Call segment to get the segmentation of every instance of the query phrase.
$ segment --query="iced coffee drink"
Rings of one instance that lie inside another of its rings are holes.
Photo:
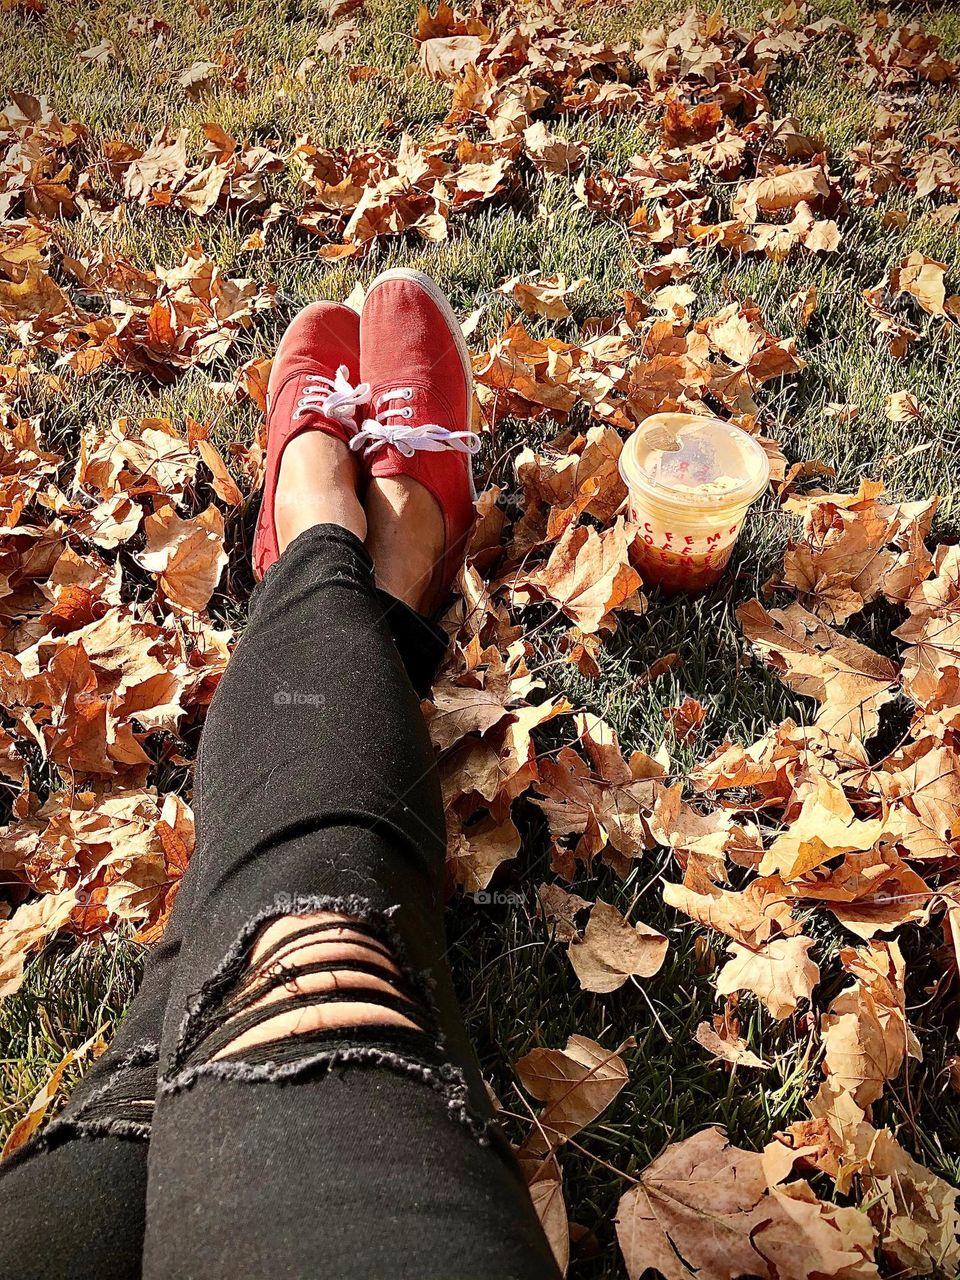
[[[724,571],[749,506],[767,486],[769,463],[761,446],[740,428],[716,418],[682,413],[660,413],[644,419],[627,442],[620,457],[620,472],[629,491],[630,518],[639,526],[632,557],[646,584],[672,592],[700,592],[714,584]]]

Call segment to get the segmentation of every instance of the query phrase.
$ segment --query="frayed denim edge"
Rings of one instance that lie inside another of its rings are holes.
[[[118,1082],[133,1068],[159,1062],[159,1044],[148,1041],[134,1047],[123,1056],[105,1082],[79,1101],[75,1114],[69,1114],[70,1102],[64,1112],[56,1116],[26,1143],[0,1165],[0,1172],[13,1167],[27,1157],[44,1152],[72,1138],[91,1139],[106,1136],[132,1138],[144,1141],[150,1140],[152,1126],[148,1123],[127,1120],[120,1117],[85,1118],[85,1114],[91,1106],[108,1097]]]
[[[377,909],[360,895],[333,896],[327,895],[290,896],[283,893],[248,920],[216,970],[188,1001],[170,1068],[159,1077],[158,1097],[178,1093],[204,1076],[239,1082],[258,1082],[290,1079],[321,1067],[325,1072],[350,1063],[384,1067],[418,1080],[436,1090],[445,1099],[450,1117],[464,1124],[483,1145],[489,1141],[490,1120],[476,1116],[469,1105],[469,1093],[462,1071],[449,1062],[437,1068],[390,1050],[369,1046],[357,1046],[317,1052],[297,1062],[253,1064],[221,1060],[184,1066],[191,1051],[217,1022],[214,1012],[243,975],[251,947],[265,925],[277,919],[321,913],[340,914],[373,927],[378,937],[391,949],[395,961],[431,1015],[438,1022],[432,975],[411,968],[402,941],[391,918],[399,908]],[[437,1026],[434,1033],[438,1051],[445,1051],[445,1041]]]
[[[292,1079],[320,1068],[324,1075],[340,1066],[356,1065],[382,1067],[407,1076],[429,1086],[443,1097],[449,1116],[465,1126],[482,1145],[488,1144],[490,1122],[475,1116],[469,1105],[467,1088],[461,1071],[451,1064],[436,1068],[389,1050],[368,1046],[357,1046],[317,1052],[296,1062],[251,1064],[239,1061],[218,1060],[189,1067],[161,1079],[157,1097],[168,1096],[189,1088],[203,1077],[242,1083],[274,1082]]]

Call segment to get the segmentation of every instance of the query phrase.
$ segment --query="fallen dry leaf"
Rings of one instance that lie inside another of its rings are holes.
[[[891,1267],[917,1275],[940,1272],[944,1276],[955,1274],[960,1266],[960,1214],[957,1207],[958,1191],[944,1180],[920,1165],[903,1149],[888,1130],[875,1130],[866,1122],[857,1130],[856,1153],[865,1205],[870,1218],[878,1230],[881,1254]]]
[[[716,986],[719,995],[727,995],[741,991],[750,991],[760,999],[774,1018],[783,1019],[792,1015],[801,999],[809,1000],[820,976],[819,967],[809,958],[808,951],[814,944],[812,938],[800,936],[776,939],[759,949],[751,950],[734,941],[728,949],[730,958],[717,975]]]
[[[882,819],[861,820],[857,818],[841,787],[829,779],[817,775],[804,794],[799,812],[791,825],[776,838],[765,853],[759,869],[765,875],[776,873],[784,881],[796,880],[838,855],[872,849],[885,833],[885,825]]]
[[[803,498],[789,496],[784,506],[803,515],[803,537],[788,547],[784,562],[784,581],[805,597],[805,603],[817,616],[836,626],[881,595],[896,604],[903,603],[929,572],[931,561],[925,545],[937,506],[936,499],[911,503],[884,503],[882,486],[864,480],[856,494],[813,494]]]
[[[669,1280],[730,1280],[734,1277],[758,1276],[770,1280],[781,1277],[843,1276],[845,1280],[870,1280],[878,1274],[872,1260],[875,1238],[872,1228],[855,1209],[842,1209],[817,1199],[805,1184],[769,1185],[761,1156],[732,1146],[719,1128],[709,1128],[667,1148],[642,1174],[637,1185],[621,1197],[616,1218],[617,1237],[629,1278],[638,1280],[649,1267]]]
[[[539,169],[547,173],[568,175],[580,168],[587,156],[587,148],[583,143],[569,141],[550,131],[544,121],[536,121],[528,126],[523,133],[523,140],[528,154]]]
[[[800,925],[791,915],[792,903],[783,883],[777,876],[753,880],[744,891],[728,891],[709,883],[699,892],[684,885],[667,883],[663,887],[664,901],[704,926],[717,930],[748,948],[759,949],[773,938],[800,933]]]
[[[515,589],[550,600],[585,633],[616,629],[613,610],[627,605],[640,587],[642,579],[629,562],[630,537],[622,518],[609,530],[598,534],[591,526],[572,525],[557,544],[545,566],[515,581]]]
[[[696,738],[706,719],[707,712],[705,707],[696,699],[687,695],[679,706],[664,709],[663,714],[673,735],[679,742],[688,743]]]
[[[496,826],[491,819],[453,835],[451,848],[448,853],[448,860],[454,881],[469,893],[475,893],[486,889],[499,866],[504,862],[515,858],[520,848],[520,835],[512,821],[508,818]]]
[[[550,319],[563,319],[571,315],[567,299],[581,289],[585,280],[576,280],[568,283],[566,277],[561,275],[526,281],[520,276],[509,278],[498,290],[515,301],[525,313],[540,315]]]
[[[224,545],[224,519],[217,509],[211,506],[195,518],[184,520],[177,515],[172,506],[168,505],[146,518],[144,525],[147,537],[146,546],[139,559],[143,567],[156,576],[160,588],[173,607],[199,612],[205,608],[219,580],[227,561]]]
[[[928,411],[928,406],[924,405],[913,393],[906,391],[901,391],[889,394],[886,401],[886,414],[890,421],[897,422],[920,421]]]
[[[575,916],[582,910],[592,905],[589,900],[567,892],[560,886],[546,883],[539,886],[537,892],[539,914],[558,942],[569,942],[580,935],[575,923]]]
[[[568,956],[583,990],[606,993],[619,989],[631,976],[650,978],[662,968],[669,942],[661,933],[641,923],[630,924],[615,907],[599,899],[592,908],[582,940],[575,938],[569,943]]]
[[[893,698],[898,672],[894,663],[857,642],[829,628],[797,604],[768,612],[756,600],[738,608],[737,616],[748,640],[794,690],[813,698],[821,704],[816,723],[837,734],[853,738],[868,739],[877,729],[880,709]]]
[[[533,1204],[561,1276],[566,1276],[570,1258],[570,1228],[565,1204],[559,1167],[555,1157],[542,1160],[535,1158],[523,1163],[528,1164],[535,1176],[528,1183],[528,1188]]]
[[[766,1063],[750,1050],[746,1042],[739,1037],[722,1034],[708,1022],[703,1022],[698,1025],[695,1035],[696,1042],[715,1057],[731,1065],[765,1070],[769,1070],[771,1064]]]
[[[545,1103],[525,1146],[534,1153],[556,1146],[588,1125],[614,1100],[628,1081],[628,1073],[620,1054],[635,1043],[630,1039],[614,1050],[607,1050],[595,1041],[581,1035],[571,1035],[564,1049],[534,1049],[516,1064],[516,1071],[525,1089],[535,1098]]]
[[[826,1080],[810,1105],[814,1115],[832,1114],[839,1095],[847,1095],[864,1114],[880,1098],[886,1082],[897,1078],[907,1056],[917,1059],[922,1057],[919,1044],[906,1019],[904,980],[905,965],[898,944],[875,942],[860,951],[846,950],[840,954],[844,969],[854,977],[854,983],[834,999],[822,1020],[823,1066]]]
[[[891,269],[889,275],[889,287],[893,293],[905,293],[913,297],[924,311],[932,315],[943,315],[946,293],[944,281],[947,269],[945,265],[934,260],[919,252],[913,252],[901,261],[899,265]]]

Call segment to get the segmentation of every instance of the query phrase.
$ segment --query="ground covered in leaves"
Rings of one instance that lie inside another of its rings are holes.
[[[389,0],[173,0],[163,3],[3,0],[0,58],[14,93],[0,120],[0,626],[3,905],[0,909],[0,1114],[9,1152],[49,1116],[109,1037],[169,909],[192,847],[191,767],[205,709],[243,624],[270,352],[293,313],[313,297],[352,298],[385,265],[419,265],[448,289],[473,349],[483,436],[481,518],[448,627],[452,655],[428,709],[450,814],[451,947],[473,1034],[555,1250],[572,1276],[793,1277],[955,1276],[959,1270],[960,948],[960,460],[956,227],[960,218],[960,20],[907,5],[866,15],[847,2],[675,12],[669,4],[484,4],[431,10]],[[726,578],[700,600],[661,598],[638,573],[616,460],[632,428],[662,407],[721,414],[757,436],[771,459],[771,489],[749,518]]]

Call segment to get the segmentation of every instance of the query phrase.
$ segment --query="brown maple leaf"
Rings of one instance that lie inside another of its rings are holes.
[[[738,608],[737,615],[747,639],[790,688],[821,703],[815,723],[833,733],[852,738],[867,739],[877,730],[880,708],[894,697],[894,687],[898,679],[898,669],[890,660],[825,625],[798,604],[768,612],[756,600]]]
[[[660,932],[640,923],[630,924],[616,908],[600,899],[593,906],[582,939],[571,939],[567,954],[583,989],[604,994],[619,989],[632,976],[648,978],[657,973],[663,965],[669,942]]]
[[[668,1147],[641,1175],[638,1184],[621,1197],[615,1220],[618,1240],[629,1278],[637,1280],[650,1268],[670,1280],[727,1280],[739,1276],[758,1276],[768,1280],[789,1275],[799,1280],[836,1276],[848,1280],[871,1280],[878,1274],[872,1261],[875,1234],[856,1209],[843,1209],[819,1200],[805,1184],[769,1185],[762,1156],[732,1146],[719,1128],[708,1128]]]
[[[609,1106],[628,1082],[628,1071],[620,1055],[634,1044],[632,1037],[613,1050],[606,1049],[594,1040],[578,1035],[570,1035],[564,1049],[534,1049],[517,1062],[516,1071],[524,1087],[532,1096],[545,1103],[524,1146],[527,1151],[541,1153],[558,1145],[587,1126]]]
[[[613,611],[621,607],[634,607],[634,598],[641,584],[641,578],[629,562],[629,551],[632,535],[622,518],[611,528],[599,533],[590,526],[580,525],[571,526],[559,541],[543,567],[517,576],[512,584],[514,592],[551,601],[584,632],[588,634],[601,630],[611,631],[617,629]]]

